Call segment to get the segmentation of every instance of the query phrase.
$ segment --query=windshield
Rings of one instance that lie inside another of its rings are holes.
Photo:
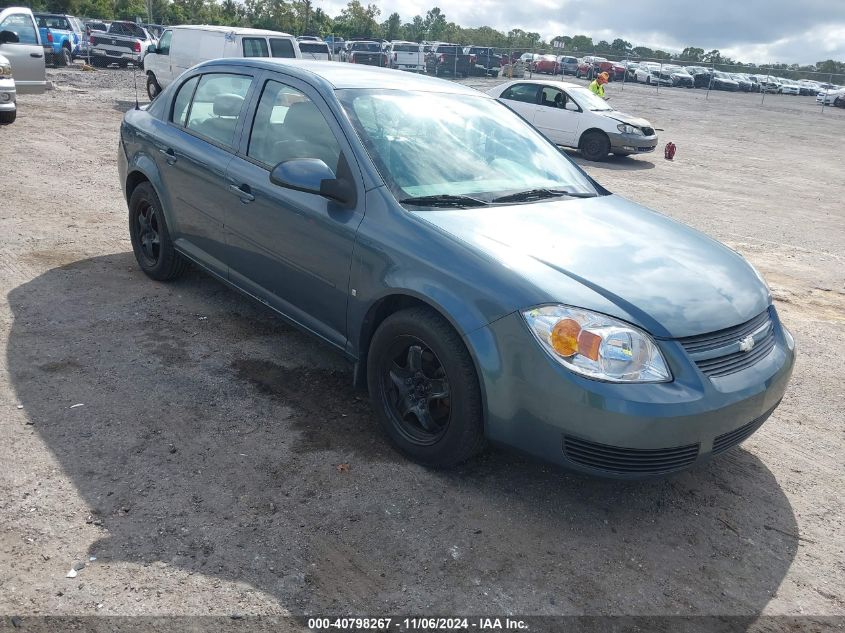
[[[567,88],[568,93],[583,110],[596,111],[610,111],[614,109],[605,100],[583,87],[576,87],[574,88]]]
[[[596,194],[595,189],[586,177],[549,141],[508,108],[484,96],[391,90],[340,90],[338,96],[361,140],[384,180],[398,200],[428,196],[472,196],[486,202],[508,193],[542,188],[559,189],[585,194]]]

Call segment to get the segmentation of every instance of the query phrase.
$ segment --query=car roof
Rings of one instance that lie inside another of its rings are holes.
[[[262,29],[258,29],[243,27],[237,27],[214,25],[177,25],[179,26],[167,27],[173,30],[199,30],[213,32],[233,33],[236,35],[277,36],[294,37],[284,32]]]
[[[541,79],[516,79],[497,87],[504,87],[504,85],[523,84],[541,85],[567,89],[581,88],[586,89],[586,86],[569,82]]]
[[[488,96],[483,93],[467,86],[439,78],[372,66],[314,60],[282,58],[228,58],[208,61],[196,67],[216,66],[249,67],[273,71],[281,71],[313,83],[315,78],[331,89],[367,88],[465,94],[476,96]]]

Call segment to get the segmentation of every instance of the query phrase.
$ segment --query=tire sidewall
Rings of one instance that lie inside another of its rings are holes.
[[[412,318],[411,311],[406,310],[395,314],[384,321],[373,336],[367,361],[368,370],[367,375],[371,400],[382,427],[392,441],[401,451],[415,460],[427,465],[453,465],[465,459],[461,454],[468,442],[475,442],[474,438],[483,422],[478,418],[480,414],[480,391],[474,369],[472,380],[467,380],[464,365],[469,360],[469,353],[444,337],[442,329],[431,325],[432,318]],[[433,444],[424,446],[410,442],[396,427],[394,416],[386,399],[386,391],[382,377],[386,365],[391,359],[385,357],[393,342],[404,336],[412,336],[417,338],[436,355],[446,373],[449,382],[451,411],[448,426],[444,435]],[[447,322],[440,317],[436,317],[445,327],[451,329]],[[458,345],[464,347],[458,335],[454,333]]]
[[[151,101],[155,99],[161,92],[161,88],[153,74],[149,74],[147,77],[147,92],[148,96]]]
[[[606,136],[599,132],[589,132],[582,137],[581,142],[581,152],[583,157],[588,160],[595,161],[599,161],[603,160],[607,157],[610,150],[610,146],[609,141]],[[594,155],[587,151],[587,147],[592,138],[600,138],[603,147],[607,150],[600,154],[594,154]]]
[[[170,240],[169,234],[162,205],[152,185],[148,181],[140,184],[133,190],[129,203],[129,231],[134,255],[139,266],[144,273],[154,278],[164,278],[167,267],[168,255],[172,254],[173,246]],[[151,266],[146,260],[142,252],[138,230],[137,216],[141,208],[145,203],[155,207],[159,228],[159,257],[155,264]]]

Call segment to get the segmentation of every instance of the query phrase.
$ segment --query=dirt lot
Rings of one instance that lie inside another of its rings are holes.
[[[845,348],[845,110],[819,110],[808,97],[748,95],[660,89],[610,84],[614,105],[646,117],[679,147],[674,163],[655,155],[584,165],[607,188],[698,227],[744,253],[767,277],[784,321],[794,334],[801,353],[788,395],[769,422],[739,449],[692,471],[657,481],[626,483],[588,479],[497,450],[455,472],[432,472],[399,458],[378,430],[366,400],[351,389],[351,368],[342,358],[199,272],[166,286],[141,275],[131,253],[114,160],[121,113],[132,104],[132,71],[49,71],[57,88],[40,97],[21,97],[17,123],[0,130],[0,334],[5,352],[0,358],[0,565],[0,611],[9,614],[165,614],[408,613],[845,615],[843,427]],[[65,577],[76,560],[86,564],[74,580]]]

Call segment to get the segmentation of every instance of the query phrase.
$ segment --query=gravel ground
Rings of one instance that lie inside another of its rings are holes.
[[[843,428],[845,357],[845,181],[845,111],[816,108],[811,98],[749,95],[661,89],[611,83],[608,91],[617,107],[646,117],[679,147],[674,163],[655,155],[588,164],[574,158],[609,189],[700,228],[745,254],[768,279],[783,320],[795,335],[800,353],[790,390],[770,421],[740,448],[689,472],[646,483],[612,482],[574,475],[497,450],[453,472],[433,472],[403,460],[385,443],[366,400],[351,389],[351,369],[346,360],[199,272],[167,286],[147,280],[133,263],[114,158],[121,113],[133,105],[133,70],[48,71],[56,87],[44,95],[20,97],[18,121],[0,131],[0,200],[0,332],[6,353],[0,358],[0,445],[5,453],[0,478],[0,612],[25,615],[390,613],[845,615],[843,536]],[[75,562],[86,563],[73,579],[65,577]],[[495,81],[468,81],[481,88]]]

